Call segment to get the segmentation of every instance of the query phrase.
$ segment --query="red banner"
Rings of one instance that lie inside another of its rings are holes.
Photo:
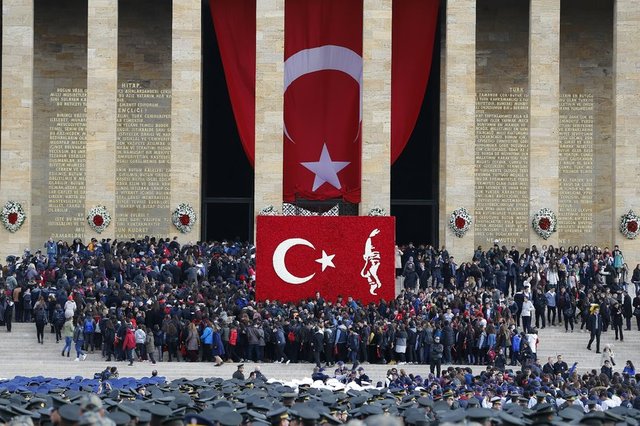
[[[391,165],[395,162],[404,149],[413,131],[422,106],[431,68],[439,5],[440,0],[394,0],[392,7],[392,43],[391,118]]]
[[[360,104],[359,89],[362,85],[357,76],[357,66],[362,60],[362,0],[286,0],[285,32],[285,60],[297,54],[309,61],[301,65],[298,60],[289,63],[290,74],[285,93],[285,140],[285,178],[292,175],[294,180],[285,180],[285,198],[290,201],[297,195],[312,199],[327,197],[344,197],[349,200],[359,200],[360,159],[357,155],[357,170],[353,170],[350,156],[342,158],[340,153],[334,153],[335,135],[342,135],[356,144],[360,152]],[[421,108],[430,71],[438,12],[439,0],[393,0],[392,26],[391,163],[395,162],[403,150],[413,130]],[[255,147],[256,0],[209,0],[233,110],[243,147],[250,162],[254,163]],[[303,146],[313,145],[313,150],[302,158],[287,150],[292,144],[291,140]],[[329,138],[325,155],[323,141],[319,135]],[[289,175],[290,168],[295,167],[295,174]],[[339,111],[345,111],[344,115],[333,116]],[[336,118],[336,123],[325,121]]]
[[[230,98],[240,138],[246,155],[252,166],[254,165],[255,149],[255,90],[256,60],[256,0],[209,0],[210,7]]]
[[[354,203],[360,202],[361,152],[362,45],[363,0],[287,0],[285,4],[284,126],[284,163],[283,188],[285,201],[294,201],[297,197],[314,200],[341,198]]]
[[[256,261],[257,281],[257,300],[298,301],[305,298],[314,297],[317,290],[326,300],[335,301],[340,294],[345,300],[350,296],[364,303],[384,299],[388,301],[395,297],[395,217],[340,216],[324,217],[276,216],[257,216],[257,229]]]

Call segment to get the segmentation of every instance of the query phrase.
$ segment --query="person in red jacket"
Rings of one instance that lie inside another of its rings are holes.
[[[134,353],[136,346],[134,332],[131,324],[127,324],[127,327],[125,337],[123,341],[123,349],[129,361],[129,366],[133,366]]]

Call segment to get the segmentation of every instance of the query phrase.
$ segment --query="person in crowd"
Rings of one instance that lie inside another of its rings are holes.
[[[619,340],[622,342],[624,341],[623,330],[623,307],[618,303],[619,302],[615,300],[611,308],[612,324],[614,329],[615,335],[615,340]]]
[[[522,321],[522,326],[524,331],[527,332],[531,329],[531,321],[532,315],[535,311],[534,305],[530,300],[529,296],[525,295],[523,301],[521,313]]]
[[[237,370],[233,373],[232,378],[234,379],[241,380],[245,380],[244,371],[244,364],[240,364],[237,366]]]
[[[33,312],[36,328],[36,333],[37,339],[39,344],[44,344],[44,329],[48,321],[47,306],[42,296],[40,296],[34,307]]]
[[[605,375],[610,380],[612,379],[613,375],[613,371],[611,363],[609,360],[605,360],[601,368],[601,373]]]
[[[12,329],[12,324],[14,311],[14,307],[15,303],[10,296],[4,298],[1,303],[3,310],[3,317],[6,329],[9,334]]]
[[[430,361],[431,359],[430,370],[431,374],[435,374],[439,378],[441,374],[441,367],[443,354],[444,350],[443,346],[440,342],[440,337],[434,337],[434,342],[431,346]]]
[[[623,370],[623,374],[625,374],[630,377],[634,377],[636,373],[636,371],[634,365],[631,360],[627,360],[625,366]]]
[[[551,326],[555,326],[556,320],[556,310],[557,302],[556,285],[550,287],[548,291],[545,294],[547,310],[547,323],[551,325]]]
[[[590,338],[586,348],[591,351],[591,346],[595,338],[596,341],[596,353],[600,353],[600,340],[603,327],[603,321],[600,312],[599,305],[594,305],[592,312],[589,316],[587,329],[590,331]]]
[[[203,350],[202,361],[207,362],[211,361],[212,354],[213,340],[213,330],[209,322],[205,320],[204,324],[204,328],[200,337],[200,341],[202,342],[202,352]],[[188,347],[187,349],[192,351],[193,353],[197,353],[198,348],[197,341],[194,337],[197,333],[194,323],[189,323],[189,328]],[[191,356],[191,361],[195,361],[195,357]]]
[[[84,331],[83,327],[84,319],[85,318],[79,317],[75,327],[73,331],[73,341],[75,345],[76,355],[75,361],[86,360],[87,355],[83,348],[85,339],[84,336]]]
[[[62,356],[65,357],[65,351],[68,358],[70,356],[71,346],[74,337],[75,331],[73,317],[67,317],[62,329],[61,336],[65,339],[65,344],[62,350]]]
[[[615,355],[610,344],[605,344],[603,348],[603,349],[601,357],[601,365],[604,365],[607,360],[611,366],[615,366]]]
[[[144,347],[145,353],[148,358],[151,362],[152,364],[156,364],[154,353],[155,352],[154,337],[154,333],[149,330],[148,332],[145,328],[145,338]]]
[[[122,345],[123,350],[127,360],[129,361],[129,366],[133,366],[134,360],[136,345],[135,335],[133,329],[133,324],[129,323],[123,326],[125,329],[125,334]]]
[[[136,346],[136,357],[138,361],[142,361],[147,359],[146,350],[146,332],[144,324],[139,324],[135,330],[134,335]]]
[[[93,353],[95,348],[94,336],[95,334],[96,322],[89,311],[84,318],[83,324],[83,328],[84,342],[86,346],[85,348],[87,352]]]
[[[29,286],[22,294],[22,304],[23,322],[27,322],[27,323],[31,322],[32,318],[32,308],[33,310],[31,290]],[[34,265],[29,265],[32,266]]]
[[[104,355],[107,362],[111,362],[112,356],[115,357],[114,347],[116,336],[115,328],[112,321],[107,318],[104,322],[102,333],[103,335],[103,343]]]
[[[60,304],[56,303],[53,318],[53,322],[54,330],[56,338],[56,343],[59,343],[60,340],[62,340],[62,336],[61,332],[63,327],[65,323],[65,313]]]

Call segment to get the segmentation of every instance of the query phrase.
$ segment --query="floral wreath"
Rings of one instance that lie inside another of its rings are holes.
[[[471,216],[468,211],[464,207],[460,207],[452,212],[449,219],[449,227],[457,237],[462,238],[467,232],[470,228],[473,221]]]
[[[102,233],[109,225],[111,222],[111,217],[106,207],[102,205],[97,205],[90,209],[87,218],[87,222],[92,229],[98,233]]]
[[[533,228],[537,234],[541,237],[546,240],[556,231],[557,221],[556,215],[551,209],[547,208],[543,208],[536,212],[533,217],[532,222]]]
[[[277,216],[280,214],[276,208],[272,205],[270,205],[260,210],[259,215],[264,216]]]
[[[368,216],[385,216],[387,215],[385,209],[380,207],[374,207],[369,211]]]
[[[180,232],[185,233],[190,232],[195,224],[197,217],[194,209],[189,204],[185,203],[180,203],[174,211],[172,215],[172,221],[175,226]]]
[[[14,233],[20,229],[26,219],[26,215],[21,204],[15,201],[9,200],[3,207],[1,214],[1,219],[4,226],[8,231]]]
[[[624,236],[629,239],[635,239],[640,233],[640,217],[634,213],[634,211],[630,209],[627,213],[621,216],[619,229]]]

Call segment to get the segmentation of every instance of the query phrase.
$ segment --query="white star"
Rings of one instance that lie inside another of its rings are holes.
[[[323,249],[322,252],[322,257],[319,259],[314,260],[322,265],[322,272],[324,272],[327,267],[330,267],[335,268],[335,266],[333,263],[333,259],[335,256],[335,254],[331,255],[327,255],[327,254]]]
[[[326,142],[323,147],[319,161],[315,162],[301,162],[300,164],[315,174],[315,176],[312,191],[316,191],[323,183],[329,183],[337,189],[341,189],[341,184],[337,174],[351,162],[332,161],[328,151]]]

